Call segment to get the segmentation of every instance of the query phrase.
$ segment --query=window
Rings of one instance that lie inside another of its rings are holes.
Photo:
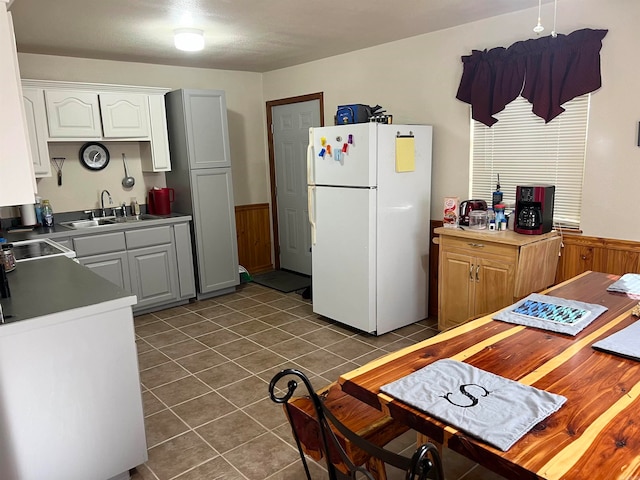
[[[554,223],[564,226],[578,228],[580,223],[583,175],[585,158],[590,95],[583,95],[563,104],[566,111],[547,124],[531,112],[531,105],[523,96],[508,104],[504,110],[495,116],[499,121],[490,128],[472,119],[471,160],[471,198],[491,200],[499,175],[504,202],[515,203],[515,191],[517,185],[546,184],[555,185]]]

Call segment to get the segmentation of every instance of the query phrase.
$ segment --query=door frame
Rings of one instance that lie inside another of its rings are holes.
[[[320,118],[320,126],[324,126],[324,109],[323,92],[317,92],[317,93],[285,98],[266,102],[267,130],[269,165],[270,193],[271,197],[271,212],[270,210],[272,224],[274,253],[274,266],[276,270],[280,270],[280,248],[278,224],[277,209],[276,180],[275,155],[275,150],[273,140],[272,119],[272,107],[297,103],[315,100],[319,100]]]

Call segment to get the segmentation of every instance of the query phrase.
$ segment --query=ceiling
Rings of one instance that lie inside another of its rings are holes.
[[[538,0],[217,0],[14,0],[11,7],[19,52],[243,71],[263,72],[303,63],[467,23],[489,17],[538,6]],[[205,51],[194,53],[180,52],[173,47],[172,29],[187,26],[205,30]]]

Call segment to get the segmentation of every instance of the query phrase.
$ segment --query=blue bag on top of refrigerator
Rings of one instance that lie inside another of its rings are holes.
[[[360,104],[353,104],[349,105],[339,105],[337,109],[336,117],[335,121],[336,125],[352,124],[357,123],[365,123],[369,121],[370,117],[376,114],[383,113],[382,107],[378,105],[372,107],[368,105]]]

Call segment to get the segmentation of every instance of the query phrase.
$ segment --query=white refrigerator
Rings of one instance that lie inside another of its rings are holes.
[[[311,128],[307,156],[308,193],[312,251],[312,303],[314,312],[357,329],[379,335],[426,318],[428,314],[428,282],[432,136],[432,126],[363,123],[330,127]]]

